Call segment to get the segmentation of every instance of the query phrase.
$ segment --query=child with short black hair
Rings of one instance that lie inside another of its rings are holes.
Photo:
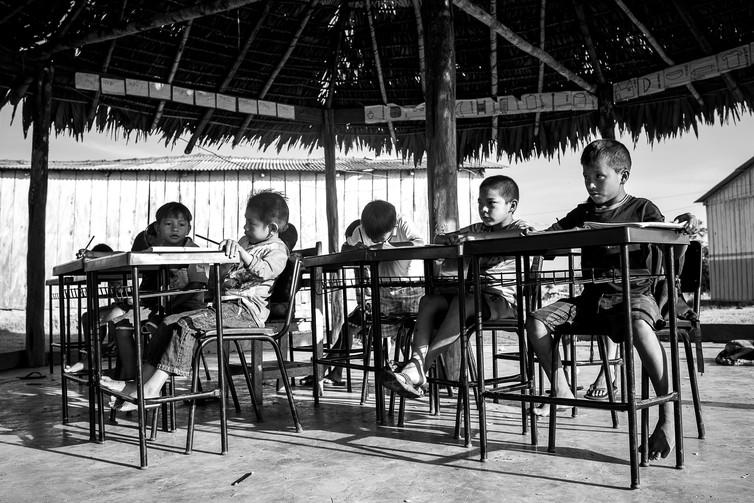
[[[459,298],[457,293],[442,294],[436,293],[423,296],[420,301],[412,343],[412,358],[398,372],[387,371],[383,384],[400,395],[409,398],[420,398],[423,394],[422,387],[426,381],[426,371],[438,356],[446,351],[459,337]],[[435,242],[439,244],[453,244],[469,240],[490,239],[518,234],[528,227],[526,223],[513,217],[519,203],[519,190],[515,181],[508,176],[499,175],[486,178],[479,187],[478,210],[482,222],[473,224],[453,233],[437,236]],[[480,270],[491,280],[483,292],[483,319],[488,320],[516,317],[515,286],[503,286],[501,280],[503,276],[515,272],[515,257],[484,257],[480,262]],[[470,292],[463,298],[470,318],[474,312],[474,297]]]
[[[397,214],[394,204],[381,200],[373,200],[363,208],[359,224],[347,240],[346,245],[354,247],[372,247],[386,248],[408,246],[424,246],[424,240],[419,234],[412,223],[405,216]],[[416,312],[419,300],[423,293],[423,288],[411,286],[396,287],[380,287],[380,298],[381,314],[386,315]],[[420,262],[408,260],[382,261],[378,267],[380,279],[403,279],[408,280],[413,277],[419,277],[423,275]],[[398,330],[398,325],[391,323],[382,323],[382,337],[394,339]]]
[[[624,145],[614,139],[595,140],[587,146],[581,156],[584,181],[589,198],[547,230],[561,230],[583,227],[585,222],[661,222],[665,219],[659,209],[649,200],[628,195],[623,188],[630,176],[631,162],[630,154]],[[526,322],[527,336],[543,368],[551,381],[556,380],[557,397],[573,398],[561,366],[551,369],[553,345],[552,331],[566,324],[604,330],[618,343],[624,338],[624,302],[620,280],[585,284],[582,295],[557,301],[534,312]],[[643,245],[629,249],[629,266],[633,274],[645,277],[631,280],[631,304],[633,339],[643,365],[658,396],[667,394],[669,387],[665,352],[655,332],[655,325],[663,319],[652,292],[652,281],[648,274],[652,270],[653,250],[651,246]],[[660,405],[658,422],[649,440],[648,452],[651,459],[668,456],[674,445],[674,435],[672,403],[667,402]],[[582,270],[591,270],[608,278],[615,277],[612,272],[620,267],[620,247],[596,246],[582,248],[581,264]],[[535,414],[542,416],[549,414],[549,405],[535,408]],[[694,228],[695,218],[686,222],[686,229]]]
[[[279,231],[287,224],[289,213],[285,199],[279,194],[272,192],[261,192],[249,198],[245,215],[244,236],[237,240],[227,239],[220,242],[220,247],[229,258],[235,258],[239,262],[223,272],[222,285],[222,312],[223,326],[230,328],[263,327],[269,314],[268,301],[273,283],[286,266],[289,250],[278,236]],[[190,372],[197,334],[216,328],[214,307],[205,308],[167,316],[158,328],[147,349],[144,367],[144,396],[148,398],[157,397],[170,374],[187,376]],[[114,380],[103,377],[101,384],[110,389],[136,396],[135,383]],[[134,409],[136,404],[119,403],[115,406],[127,411]]]

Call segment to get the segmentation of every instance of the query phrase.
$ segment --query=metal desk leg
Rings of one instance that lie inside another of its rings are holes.
[[[372,295],[372,315],[373,335],[374,373],[375,389],[376,411],[376,419],[379,424],[385,424],[384,390],[382,386],[383,378],[383,364],[382,335],[380,315],[381,311],[378,263],[372,262],[370,265],[370,276]]]
[[[217,344],[218,366],[218,379],[220,410],[221,444],[221,454],[226,454],[228,450],[227,421],[226,400],[226,387],[225,374],[222,367],[225,358],[224,354],[223,331],[222,306],[220,296],[222,291],[221,284],[220,265],[214,264],[215,289],[216,295],[214,303],[216,314]],[[261,397],[261,391],[258,396]]]
[[[672,390],[676,395],[673,405],[674,411],[674,416],[676,460],[676,468],[681,469],[684,464],[683,431],[681,408],[680,370],[678,344],[676,302],[677,293],[675,284],[674,253],[674,247],[671,245],[665,247],[665,266],[668,289],[669,324],[670,334],[669,338],[671,355],[672,385]]]
[[[65,343],[62,337],[62,331],[61,329],[60,340],[61,368],[61,381],[62,403],[62,420],[63,424],[67,424],[69,420],[68,411],[68,384],[64,369],[66,368],[67,362],[65,350]],[[64,305],[62,301],[64,293],[63,276],[59,276],[58,286],[59,298],[59,318],[62,322],[64,315]],[[94,440],[93,439],[90,431],[90,440]],[[51,337],[52,335],[52,328],[51,330]],[[92,404],[90,403],[90,409]]]
[[[633,335],[631,311],[631,292],[629,270],[629,254],[628,245],[624,244],[621,247],[621,262],[622,292],[625,306],[624,313],[625,335],[624,348],[627,387],[626,394],[628,403],[627,407],[628,419],[631,483],[631,489],[637,489],[640,485],[639,462],[637,440],[637,429],[635,383],[635,377],[633,355]]]

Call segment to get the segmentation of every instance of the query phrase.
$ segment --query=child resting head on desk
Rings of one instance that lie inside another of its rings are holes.
[[[419,234],[412,223],[405,216],[397,214],[394,204],[381,200],[374,200],[367,204],[362,211],[359,224],[347,239],[346,245],[350,247],[384,248],[414,246],[424,246],[424,240]],[[408,285],[406,286],[388,286],[380,288],[380,314],[384,316],[399,315],[416,311],[423,289]],[[378,268],[380,279],[405,280],[409,283],[412,278],[423,276],[423,269],[420,262],[410,260],[380,261]],[[382,337],[394,339],[397,334],[399,325],[392,323],[382,323]]]
[[[581,156],[584,183],[590,198],[546,230],[562,230],[583,227],[585,222],[662,222],[664,218],[659,209],[649,200],[628,195],[623,187],[629,178],[631,167],[630,153],[624,145],[612,139],[595,140],[587,146]],[[557,381],[557,397],[574,398],[561,366],[551,369],[553,345],[552,332],[565,324],[603,330],[616,342],[624,340],[623,319],[624,303],[620,281],[585,284],[582,295],[557,301],[534,312],[527,320],[526,330],[529,341],[548,377]],[[658,396],[667,394],[669,387],[665,353],[654,330],[662,316],[651,290],[651,279],[645,277],[631,280],[631,303],[634,344]],[[657,425],[649,440],[649,455],[651,459],[668,456],[674,445],[674,435],[672,402],[661,404]],[[581,268],[609,273],[620,268],[620,247],[597,246],[582,248]],[[643,271],[648,274],[653,268],[653,246],[642,245],[629,249],[629,261],[632,272]],[[685,221],[685,229],[691,232],[698,222],[692,215],[684,215],[678,218]],[[549,406],[544,405],[535,409],[535,414],[542,416],[549,415]]]
[[[233,328],[263,327],[269,314],[267,303],[273,283],[285,268],[289,252],[287,247],[278,236],[279,230],[287,225],[289,214],[287,203],[281,195],[273,192],[262,192],[252,196],[248,201],[245,217],[244,235],[238,240],[224,239],[219,246],[229,258],[237,259],[238,263],[224,270],[222,274],[222,318],[224,327]],[[167,316],[159,326],[147,348],[143,370],[144,382],[144,397],[149,398],[156,397],[170,375],[189,376],[196,340],[196,334],[216,328],[215,320],[216,312],[212,306]],[[136,397],[136,384],[131,381],[114,380],[104,377],[100,383],[107,388]],[[124,410],[132,410],[136,408],[135,404],[116,400],[115,407]]]
[[[412,344],[412,356],[409,362],[396,372],[388,372],[383,382],[386,387],[405,397],[418,398],[423,395],[422,387],[426,382],[426,371],[439,354],[444,353],[459,337],[459,299],[456,291],[446,294],[427,294],[420,300]],[[519,190],[515,181],[509,177],[500,175],[486,178],[479,187],[478,210],[481,221],[453,233],[437,236],[435,242],[439,244],[455,244],[466,240],[487,239],[520,234],[529,227],[525,222],[513,218],[519,202]],[[515,286],[502,286],[500,279],[503,274],[515,272],[515,257],[484,257],[480,262],[481,271],[488,277],[497,277],[496,281],[486,286],[483,295],[483,316],[485,320],[516,317]],[[464,300],[469,318],[474,314],[474,294],[467,293]]]

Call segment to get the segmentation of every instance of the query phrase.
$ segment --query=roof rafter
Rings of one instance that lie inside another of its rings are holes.
[[[540,47],[543,51],[545,49],[546,29],[546,0],[541,0],[540,11]],[[538,77],[537,92],[542,94],[544,86],[544,63],[540,60],[538,71]],[[541,112],[537,111],[535,114],[534,135],[535,139],[538,136],[540,127],[541,116]],[[493,6],[495,2],[493,1]]]
[[[514,46],[533,57],[543,62],[564,77],[590,93],[596,93],[597,87],[593,84],[591,84],[556,60],[549,54],[543,50],[532,45],[517,34],[494,18],[487,12],[472,3],[468,0],[453,0],[453,4],[460,9],[489,27],[494,29],[498,34]]]
[[[349,14],[348,9],[348,0],[342,0],[339,7],[339,17],[336,29],[336,37],[331,66],[331,72],[327,92],[326,109],[331,109],[334,96],[338,69],[338,64],[342,47],[342,43],[345,35],[344,25]]]
[[[91,127],[101,96],[101,90],[97,90],[89,106],[89,110],[87,114],[87,124]],[[101,73],[106,73],[110,63],[117,41],[113,39],[110,43],[105,55],[103,62],[100,69]],[[124,15],[128,0],[122,0],[121,9],[119,15],[118,22],[122,21]]]
[[[299,24],[298,28],[286,51],[268,79],[258,97],[259,100],[264,98],[295,48],[302,33],[310,19],[314,8],[319,0],[310,0],[309,4],[305,13]],[[244,119],[241,125],[235,135],[233,142],[233,147],[239,144],[248,126],[253,118],[254,114],[248,114]]]
[[[697,41],[701,49],[708,55],[713,54],[714,50],[702,33],[699,30],[684,5],[675,0],[671,0],[673,4],[692,35]],[[744,96],[733,77],[730,74],[726,73],[721,76],[736,100],[740,102],[744,101]]]
[[[426,67],[424,43],[424,37],[423,22],[421,14],[421,8],[419,0],[412,0],[417,29],[417,43],[420,72],[420,78],[423,94],[426,94]]]
[[[664,49],[650,31],[634,14],[625,3],[623,0],[614,0],[617,5],[640,31],[663,61],[669,65],[675,65],[674,60],[670,58],[664,50]],[[696,89],[690,82],[689,84],[685,85],[700,106],[704,106],[704,100]]]
[[[387,105],[388,101],[387,96],[382,69],[382,66],[377,43],[372,13],[371,0],[365,0],[365,6],[367,19],[370,35],[372,48],[381,96],[383,104]],[[387,125],[393,146],[397,151],[398,145],[394,127],[392,121],[388,115]]]
[[[246,39],[237,56],[216,92],[222,93],[226,91],[238,71],[248,52],[253,42],[256,38],[271,8],[271,1],[267,1],[262,12],[250,34]],[[185,154],[190,154],[195,146],[199,138],[203,133],[206,127],[213,115],[215,109],[211,109],[206,110],[197,125],[184,151]]]
[[[51,47],[43,47],[41,51],[51,54],[75,48],[137,34],[167,25],[175,24],[236,9],[259,1],[261,0],[218,0],[208,3],[199,3],[195,5],[129,23],[124,26],[102,29],[79,38],[68,42],[57,43]]]
[[[172,84],[174,78],[181,60],[189,37],[193,22],[193,20],[189,20],[186,24],[181,37],[172,66],[166,81],[167,84]],[[158,104],[150,127],[150,131],[154,130],[162,116],[166,101],[163,98]]]

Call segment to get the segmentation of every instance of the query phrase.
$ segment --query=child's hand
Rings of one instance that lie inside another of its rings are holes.
[[[453,233],[444,234],[436,236],[435,242],[438,244],[457,245],[465,241],[467,237],[467,235],[455,232]]]
[[[227,239],[222,241],[219,246],[220,250],[224,251],[226,256],[231,259],[239,259],[239,252],[243,249],[240,244],[236,241],[231,239]]]
[[[682,231],[687,234],[693,235],[698,233],[700,228],[700,222],[698,218],[694,215],[690,213],[684,213],[674,218],[673,222],[680,223],[684,224]]]

